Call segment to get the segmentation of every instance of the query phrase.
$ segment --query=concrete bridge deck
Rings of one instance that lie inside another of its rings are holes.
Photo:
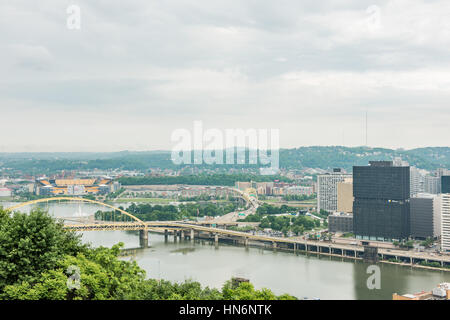
[[[197,223],[191,223],[176,221],[151,221],[142,223],[132,222],[102,222],[83,224],[65,224],[64,228],[71,230],[78,231],[113,230],[140,230],[145,232],[152,229],[173,230],[176,237],[177,231],[183,231],[183,234],[189,237],[194,237],[194,232],[200,232],[209,234],[211,238],[218,242],[219,238],[237,240],[247,245],[249,241],[256,241],[271,244],[273,248],[280,247],[290,248],[294,250],[313,252],[324,254],[337,255],[353,258],[362,258],[364,251],[364,247],[356,245],[329,242],[329,241],[304,240],[258,235],[242,232],[205,226]],[[377,254],[383,258],[392,257],[413,264],[415,261],[438,262],[442,265],[450,265],[450,255],[431,255],[427,253],[419,253],[415,252],[380,248]],[[226,227],[227,223],[222,226]]]

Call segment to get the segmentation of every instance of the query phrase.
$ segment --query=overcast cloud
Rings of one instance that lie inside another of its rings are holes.
[[[356,146],[365,144],[365,111],[369,116],[369,146],[407,148],[426,146],[450,146],[450,0],[318,1],[279,0],[275,1],[251,0],[173,0],[155,1],[119,0],[73,1],[49,0],[2,0],[0,4],[0,151],[106,151],[172,149],[171,132],[178,128],[193,129],[193,120],[202,120],[204,128],[280,128],[280,147],[297,147],[311,145],[339,145]],[[67,29],[67,7],[73,4],[81,8],[81,30]]]

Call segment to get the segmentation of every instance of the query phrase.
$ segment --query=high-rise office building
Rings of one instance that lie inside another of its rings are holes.
[[[441,245],[442,251],[450,252],[450,194],[448,193],[446,194],[442,194],[441,197]]]
[[[351,213],[353,209],[353,182],[352,178],[347,178],[343,182],[339,182],[337,185],[337,210],[338,212],[342,212]]]
[[[445,176],[446,176],[450,175],[450,170],[448,169],[442,168],[440,168],[436,170],[436,176],[440,177]]]
[[[354,198],[353,209],[353,213],[354,233],[358,239],[390,241],[408,238],[410,233],[410,168],[407,166],[394,166],[392,161],[371,161],[369,166],[357,166],[353,167],[353,194]]]
[[[410,166],[410,197],[412,197],[420,193],[424,193],[425,191],[425,176],[427,171],[422,169],[419,169],[414,166]],[[401,157],[395,157],[393,161],[393,166],[396,167],[408,167],[409,163],[405,161],[403,161]]]
[[[433,194],[437,194],[441,193],[441,178],[438,176],[425,176],[424,181],[424,192],[426,193]]]
[[[442,169],[437,171],[441,179],[441,192],[442,190],[441,199],[441,246],[442,250],[446,252],[450,252],[450,170]]]
[[[441,176],[441,192],[446,194],[450,194],[450,175],[444,175],[446,176]]]
[[[422,239],[439,237],[441,233],[441,209],[440,196],[436,195],[422,193],[410,199],[410,215],[411,237]]]
[[[420,193],[424,193],[425,191],[424,187],[425,181],[424,182],[425,178],[424,170],[419,169],[411,165],[410,170],[410,196],[412,197]]]
[[[338,197],[337,190],[337,183],[343,182],[347,179],[352,177],[352,175],[347,173],[342,172],[340,169],[334,169],[332,173],[322,174],[324,175],[318,175],[317,180],[317,195],[318,211],[325,210],[331,212],[337,211],[337,202]]]

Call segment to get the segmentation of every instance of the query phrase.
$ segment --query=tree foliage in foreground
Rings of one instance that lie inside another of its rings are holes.
[[[221,290],[207,287],[203,288],[198,282],[190,281],[178,283],[162,280],[146,279],[144,270],[139,267],[135,261],[126,261],[118,258],[122,242],[109,249],[104,247],[92,248],[81,243],[80,237],[63,229],[63,225],[41,210],[32,210],[29,214],[15,213],[11,216],[0,208],[0,299],[15,300],[31,299],[68,300],[149,299],[153,300],[168,299],[174,300],[183,299],[195,300],[200,299],[208,300],[231,299],[296,299],[289,295],[277,296],[268,289],[256,290],[251,283],[242,283],[234,287],[230,281],[226,282]],[[80,277],[73,277],[74,266],[79,272]]]
[[[16,212],[11,217],[4,211],[0,209],[0,291],[4,286],[19,282],[32,282],[39,278],[40,273],[45,271],[54,269],[58,264],[61,257],[65,255],[72,255],[87,251],[87,247],[81,244],[79,237],[73,233],[64,231],[62,223],[58,223],[49,215],[39,210],[34,210],[27,214]]]

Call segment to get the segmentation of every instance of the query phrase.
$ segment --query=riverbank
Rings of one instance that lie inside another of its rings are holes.
[[[279,251],[291,253],[299,253],[307,256],[309,255],[326,256],[344,259],[361,261],[365,260],[355,252],[355,255],[345,255],[346,250],[342,250],[340,255],[332,252],[325,252],[320,250],[316,251],[308,250],[302,250],[295,245],[291,248],[288,246],[282,246],[280,245],[275,247],[267,243],[267,242],[251,240],[244,242],[235,239],[219,238],[216,240],[219,242],[238,247],[251,247],[274,251]],[[388,264],[393,264],[406,267],[429,270],[450,272],[450,268],[427,266],[416,263],[395,262],[384,259],[379,259],[378,262]],[[204,234],[198,234],[195,239],[207,240],[205,241],[215,242],[215,238]],[[164,230],[153,229],[151,232],[159,234],[164,234]]]
[[[240,277],[248,279],[259,289],[264,287],[271,288],[277,294],[288,292],[299,298],[314,297],[323,300],[329,299],[348,300],[358,299],[367,300],[392,299],[393,292],[416,292],[429,288],[430,283],[450,282],[450,273],[416,268],[408,268],[398,265],[383,263],[378,263],[381,273],[381,290],[371,290],[367,288],[366,283],[369,276],[367,269],[371,264],[359,259],[355,260],[339,256],[319,255],[315,253],[294,252],[282,248],[272,249],[269,242],[266,247],[252,243],[247,248],[242,244],[235,245],[230,241],[221,241],[217,246],[214,240],[206,237],[195,237],[194,241],[175,239],[172,234],[165,238],[163,232],[149,234],[149,247],[140,249],[138,231],[114,231],[101,231],[83,232],[83,242],[98,246],[110,247],[120,241],[124,243],[126,248],[130,248],[121,259],[134,261],[145,270],[147,278],[162,279],[178,282],[183,282],[187,279],[200,282],[203,286],[220,289],[224,282],[232,277]]]
[[[380,260],[379,262],[396,265],[408,267],[423,269],[431,270],[436,271],[441,271],[450,272],[450,268],[443,268],[427,266],[422,265],[418,264],[412,264],[412,265],[407,263],[397,262],[388,261],[384,260]]]

